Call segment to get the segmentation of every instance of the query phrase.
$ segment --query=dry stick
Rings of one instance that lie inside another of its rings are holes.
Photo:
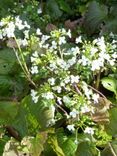
[[[75,82],[73,85],[79,95],[83,95],[82,94],[78,88],[78,87]]]
[[[116,154],[112,147],[110,143],[109,142],[109,146],[113,155],[114,156],[116,156]]]
[[[68,114],[60,105],[56,103],[56,105],[65,113],[66,117]]]
[[[104,98],[107,99],[102,93],[93,87],[89,85],[87,86],[99,94]]]

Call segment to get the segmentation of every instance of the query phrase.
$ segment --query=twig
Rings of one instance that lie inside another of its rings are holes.
[[[107,99],[106,96],[105,96],[99,91],[93,87],[89,85],[87,86],[102,96],[103,98]]]
[[[83,95],[82,94],[79,89],[77,85],[76,84],[75,82],[73,85],[76,91],[79,95]]]
[[[116,154],[112,147],[110,143],[108,143],[109,146],[113,155],[114,156],[116,156]]]
[[[60,105],[56,103],[57,107],[58,107],[63,111],[66,116],[68,116],[68,114]]]

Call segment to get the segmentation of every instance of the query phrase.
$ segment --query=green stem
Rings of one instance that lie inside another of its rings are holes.
[[[61,59],[63,59],[63,54],[61,50],[60,45],[58,48]]]
[[[31,84],[36,88],[36,86],[34,82],[32,81],[29,70],[28,70],[24,57],[21,49],[19,45],[15,36],[14,37],[14,38],[16,42],[20,56],[21,56],[21,61],[20,59],[17,52],[16,51],[14,47],[13,49],[15,53],[19,63],[23,71],[26,76],[26,77]]]
[[[99,73],[97,75],[96,86],[95,87],[98,91],[100,82],[100,77],[101,71],[99,69]]]

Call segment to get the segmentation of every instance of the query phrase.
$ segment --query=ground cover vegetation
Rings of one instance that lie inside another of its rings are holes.
[[[34,0],[1,0],[0,5],[0,92],[0,155],[7,156],[21,156],[25,155],[30,156],[116,156],[117,154],[117,93],[117,12],[116,10],[117,4],[116,0],[94,0],[42,0],[38,1]]]

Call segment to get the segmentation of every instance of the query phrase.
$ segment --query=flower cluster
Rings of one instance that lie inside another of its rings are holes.
[[[2,19],[0,23],[0,29],[1,27],[0,34],[0,39],[2,39],[3,40],[7,38],[7,39],[16,38],[16,33],[17,29],[20,33],[23,33],[24,37],[22,38],[18,38],[17,41],[19,46],[24,46],[22,47],[28,46],[29,33],[30,27],[30,25],[26,22],[28,21],[25,21],[21,20],[19,16],[16,16],[13,20],[13,17],[8,16],[10,17],[4,18]]]
[[[31,89],[30,95],[32,99],[32,102],[38,104],[40,97],[47,102],[46,106],[53,112],[52,118],[46,126],[50,126],[54,124],[64,116],[65,116],[67,125],[66,128],[73,133],[80,127],[83,127],[83,133],[94,135],[94,129],[90,127],[86,127],[85,123],[91,121],[93,122],[92,116],[96,114],[97,108],[99,104],[99,100],[102,95],[95,87],[89,86],[92,82],[97,74],[103,73],[107,71],[107,66],[110,70],[114,65],[115,67],[117,56],[116,49],[115,45],[116,41],[108,42],[103,36],[97,39],[90,41],[85,40],[83,36],[76,37],[75,43],[70,43],[70,39],[72,35],[70,30],[60,29],[56,29],[50,32],[50,34],[45,34],[38,28],[31,33],[31,28],[26,21],[22,21],[18,15],[15,19],[2,20],[0,24],[1,29],[0,32],[0,39],[4,40],[6,38],[16,38],[15,32],[18,28],[18,31],[22,31],[24,38],[17,38],[17,43],[20,49],[21,47],[24,51],[27,50],[30,58],[30,64],[28,70],[30,78],[35,84],[35,90]],[[40,9],[37,13],[41,13]],[[95,85],[96,81],[92,84]],[[85,119],[82,117],[86,117]]]

